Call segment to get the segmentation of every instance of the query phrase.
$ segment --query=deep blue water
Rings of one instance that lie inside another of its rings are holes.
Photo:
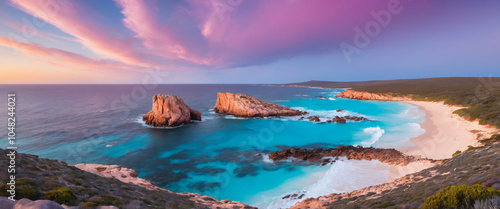
[[[41,157],[65,161],[70,164],[85,163],[114,164],[134,169],[143,177],[160,186],[175,192],[195,192],[211,196],[218,199],[230,199],[264,207],[291,191],[309,190],[327,194],[338,188],[311,188],[311,186],[328,180],[325,176],[345,171],[355,166],[366,167],[370,165],[353,165],[342,163],[335,165],[320,166],[297,162],[287,162],[271,163],[265,159],[266,154],[287,147],[331,147],[337,145],[356,145],[382,147],[395,147],[410,146],[408,139],[423,133],[418,125],[423,119],[422,111],[408,104],[392,102],[362,101],[334,98],[330,100],[320,99],[316,96],[332,97],[342,89],[326,89],[266,86],[256,85],[163,85],[146,87],[139,85],[0,85],[0,94],[7,100],[7,93],[14,92],[17,96],[17,144],[19,152],[35,154]],[[351,115],[368,117],[370,121],[355,122],[342,124],[301,121],[294,117],[275,119],[243,119],[215,114],[211,111],[215,103],[217,92],[245,93],[262,100],[304,110],[325,120],[338,115]],[[202,112],[203,121],[172,129],[162,129],[150,128],[141,123],[140,117],[151,109],[152,96],[160,93],[180,96],[191,108]],[[7,147],[6,129],[1,128],[0,133],[2,147]],[[7,102],[0,102],[0,115],[6,115]],[[3,119],[0,127],[8,127]],[[335,109],[345,109],[337,113]]]

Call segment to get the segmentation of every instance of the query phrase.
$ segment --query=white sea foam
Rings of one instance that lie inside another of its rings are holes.
[[[273,198],[274,201],[264,208],[272,209],[285,208],[290,207],[296,203],[307,198],[316,197],[333,193],[338,193],[349,192],[369,186],[378,184],[385,183],[390,174],[388,165],[375,160],[371,161],[360,160],[362,161],[348,160],[340,160],[330,165],[326,165],[331,167],[325,172],[317,173],[304,179],[297,179],[296,182],[284,182],[287,183],[294,183],[298,185],[310,185],[300,189],[281,194]],[[282,199],[282,197],[291,194],[298,194],[297,197]],[[315,178],[315,182],[310,184],[311,178]],[[300,199],[297,198],[303,194],[304,196]]]
[[[417,119],[425,119],[425,111],[422,110],[418,108],[419,107],[414,105],[403,103],[407,108],[403,111],[397,114],[397,116],[402,118]]]
[[[425,129],[421,128],[420,124],[412,122],[410,123],[403,123],[399,125],[392,127],[387,127],[387,131],[389,134],[384,134],[383,140],[379,140],[377,143],[377,147],[383,147],[402,148],[406,148],[414,146],[410,139],[421,135],[425,133]]]
[[[106,148],[109,148],[113,146],[114,145],[108,144],[107,143]]]
[[[196,122],[204,122],[208,120],[212,120],[217,118],[220,116],[216,115],[202,115],[202,120],[200,121],[193,121]]]
[[[263,162],[270,164],[274,164],[274,161],[270,160],[269,155],[267,154],[261,154],[263,158]]]
[[[224,118],[227,119],[232,119],[245,120],[250,118],[238,117],[231,115],[225,115]]]
[[[145,121],[142,120],[142,118],[138,118],[134,121],[140,124],[144,127],[150,128],[161,129],[173,129],[185,126],[186,125],[182,125],[174,127],[157,127],[149,125],[146,124]]]
[[[360,144],[363,146],[370,146],[374,144],[384,135],[385,131],[385,130],[377,126],[378,127],[371,127],[363,129],[363,134],[371,136],[369,140],[361,142]]]

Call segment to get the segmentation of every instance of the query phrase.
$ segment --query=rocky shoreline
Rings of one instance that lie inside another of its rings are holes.
[[[350,160],[375,160],[392,165],[400,165],[404,166],[416,161],[427,162],[433,164],[438,164],[442,161],[428,159],[412,156],[405,155],[401,152],[395,149],[389,149],[355,146],[339,146],[335,148],[328,148],[306,149],[294,148],[277,151],[269,154],[269,159],[273,161],[287,160],[292,157],[296,159],[312,162],[317,162],[323,165],[333,162],[340,157],[344,157]]]

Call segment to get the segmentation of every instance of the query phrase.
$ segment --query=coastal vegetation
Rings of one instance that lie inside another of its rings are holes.
[[[489,199],[496,196],[500,196],[500,191],[489,187],[476,184],[472,186],[466,185],[453,186],[449,186],[440,191],[436,194],[428,198],[421,207],[423,209],[446,208],[468,208],[473,207],[476,201],[485,200]]]

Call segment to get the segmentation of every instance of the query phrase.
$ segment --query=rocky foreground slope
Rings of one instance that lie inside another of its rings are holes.
[[[197,208],[210,208],[214,209],[219,208],[254,208],[247,205],[237,202],[226,200],[219,201],[211,197],[190,193],[175,193],[167,190],[146,188],[130,183],[125,183],[112,176],[108,178],[84,171],[60,161],[48,159],[39,158],[35,155],[18,153],[16,156],[16,199],[25,199],[20,201],[23,204],[54,204],[49,201],[32,203],[26,199],[37,200],[47,199],[63,204],[73,206],[79,206],[79,208],[94,208],[97,206],[115,206],[119,208],[176,208],[180,209]],[[10,174],[6,173],[9,165],[8,150],[0,149],[0,196],[7,197],[11,195],[7,192],[9,187],[8,182]],[[103,166],[97,166],[95,170],[107,173],[115,173],[117,167],[111,166],[107,167]],[[130,177],[136,176],[132,169],[118,169],[118,173],[122,172],[127,172]],[[0,200],[0,208],[9,209],[10,206],[1,205],[3,201]],[[35,207],[22,207],[25,208],[37,208]]]
[[[308,198],[298,203],[291,207],[292,209],[305,208],[409,208],[418,208],[428,198],[447,186],[468,185],[479,184],[491,187],[497,190],[500,190],[500,154],[500,137],[497,137],[496,142],[487,143],[482,147],[476,147],[457,155],[441,164],[412,174],[407,175],[392,182],[368,187],[348,193],[339,194],[335,193],[315,198]]]
[[[283,106],[262,101],[250,96],[239,93],[238,94],[230,93],[222,93],[218,92],[217,99],[214,110],[217,113],[226,114],[235,116],[240,117],[257,117],[280,116],[298,116],[304,114],[304,113],[298,110],[294,110]]]
[[[337,94],[336,97],[337,97],[360,100],[367,100],[388,101],[410,101],[412,100],[410,96],[395,96],[394,94],[390,93],[374,93],[358,91],[357,91],[349,89],[344,91]]]
[[[192,120],[199,121],[201,120],[201,114],[187,106],[182,99],[176,96],[172,95],[167,95],[159,94],[153,97],[153,101],[152,110],[143,116],[143,120],[147,125],[151,125],[157,127],[173,127],[181,125],[191,123]]]

